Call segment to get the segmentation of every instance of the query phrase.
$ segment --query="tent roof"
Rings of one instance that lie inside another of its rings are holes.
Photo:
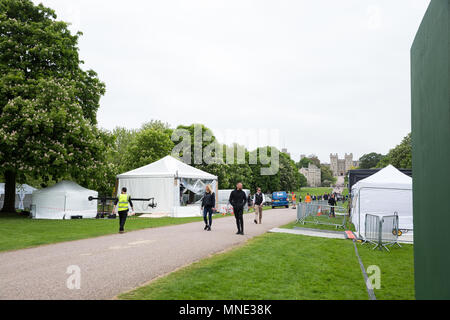
[[[26,184],[16,184],[16,194],[20,193],[20,191],[23,191],[24,194],[31,194],[35,191],[37,190],[37,189],[33,187]],[[0,194],[4,194],[5,192],[5,183],[0,183]]]
[[[412,189],[412,178],[398,170],[393,165],[388,165],[388,166],[374,174],[366,178],[361,180],[352,187],[352,189],[359,189],[363,187],[374,187],[393,188]]]
[[[59,182],[54,185],[44,189],[41,189],[35,192],[40,194],[47,193],[65,193],[65,194],[69,193],[90,192],[95,192],[97,191],[90,190],[83,187],[74,182],[65,180],[60,182]]]
[[[217,176],[215,176],[186,164],[178,160],[171,156],[167,156],[159,160],[150,164],[122,174],[118,175],[117,178],[139,178],[174,177],[187,178],[202,179],[217,180]]]

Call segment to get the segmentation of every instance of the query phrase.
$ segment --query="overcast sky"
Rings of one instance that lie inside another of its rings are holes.
[[[174,127],[180,124],[202,123],[209,127],[219,138],[231,130],[251,128],[255,135],[270,129],[279,135],[278,147],[287,147],[295,161],[302,154],[316,154],[324,162],[329,162],[329,153],[354,153],[354,159],[373,151],[385,154],[410,131],[410,47],[430,0],[288,0],[162,0],[158,1],[140,0],[42,0],[43,4],[56,10],[59,19],[72,23],[71,29],[84,32],[79,44],[81,57],[86,62],[85,67],[94,69],[106,84],[107,94],[102,98],[98,118],[100,126],[109,130],[119,126],[135,128],[152,119],[164,120]]]

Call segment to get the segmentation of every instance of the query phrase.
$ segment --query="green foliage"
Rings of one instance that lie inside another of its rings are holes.
[[[321,173],[321,180],[322,186],[327,187],[331,186],[332,184],[336,183],[336,177],[334,177],[332,172],[330,168],[322,165],[321,167],[320,165]]]
[[[390,164],[399,169],[401,168],[406,169],[412,169],[412,151],[411,136],[410,132],[402,141],[401,143],[394,148],[390,150],[388,154],[377,164],[377,168],[381,168],[385,167]]]
[[[299,178],[300,184],[300,188],[306,187],[307,185],[307,179],[304,175],[299,172]]]
[[[378,153],[372,152],[373,153],[366,154],[362,156],[359,160],[360,165],[358,166],[362,169],[368,169],[375,168],[377,165],[384,157],[383,155]]]
[[[157,127],[143,127],[145,128],[136,133],[132,141],[127,146],[125,154],[123,155],[124,159],[124,163],[128,170],[134,169],[143,166],[147,165],[160,159],[170,154],[174,146],[174,144],[170,138],[169,132]]]
[[[100,98],[105,92],[105,87],[93,70],[83,71],[80,66],[83,62],[79,58],[77,45],[80,34],[71,35],[66,22],[56,21],[56,15],[54,11],[41,5],[36,6],[29,0],[2,0],[0,6],[0,173],[14,172],[20,182],[28,177],[45,181],[71,178],[88,186],[98,175],[97,169],[103,165],[106,149],[112,141],[107,133],[96,128],[96,113],[99,107]]]
[[[302,158],[299,162],[298,165],[299,168],[308,168],[309,164],[314,162],[307,157]]]

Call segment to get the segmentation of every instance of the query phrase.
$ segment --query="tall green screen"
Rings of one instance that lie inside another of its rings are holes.
[[[449,46],[450,36],[449,21],[450,0],[432,0],[418,31],[411,50],[412,84],[412,128],[413,162],[414,241],[416,299],[450,299],[450,117]]]

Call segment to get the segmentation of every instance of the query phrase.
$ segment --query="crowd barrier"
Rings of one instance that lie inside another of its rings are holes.
[[[313,224],[322,225],[329,225],[334,226],[337,228],[345,228],[347,219],[347,211],[344,207],[336,206],[330,206],[326,200],[320,200],[309,203],[301,202],[297,207],[297,222],[303,224],[309,223]]]
[[[398,242],[399,228],[399,223],[398,214],[394,212],[394,215],[382,216],[371,214],[366,214],[365,225],[365,231],[364,244],[372,244],[374,245],[373,249],[379,248],[380,250],[385,249],[389,252],[388,246],[399,245],[397,246],[401,247]]]

